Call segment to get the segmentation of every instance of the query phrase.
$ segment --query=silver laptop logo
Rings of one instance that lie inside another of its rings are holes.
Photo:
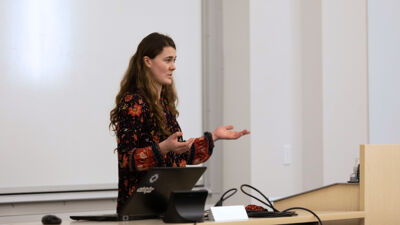
[[[159,176],[158,174],[154,174],[152,177],[151,176],[149,180],[151,184],[152,183],[153,183],[158,180]]]
[[[154,188],[150,186],[151,187],[141,187],[137,189],[138,194],[139,193],[143,193],[146,194],[151,193],[154,189]]]

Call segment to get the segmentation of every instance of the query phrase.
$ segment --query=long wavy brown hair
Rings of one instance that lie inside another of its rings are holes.
[[[160,54],[165,47],[172,47],[176,49],[175,43],[169,36],[154,32],[150,34],[143,39],[138,46],[135,54],[131,57],[128,68],[120,84],[120,90],[115,99],[115,106],[110,113],[110,124],[109,126],[115,133],[118,125],[118,106],[123,97],[126,93],[137,93],[144,97],[149,106],[150,110],[154,116],[158,125],[159,125],[161,134],[169,136],[171,132],[167,129],[166,120],[163,111],[163,109],[159,101],[154,79],[148,67],[144,63],[144,57],[146,56],[153,59],[159,54]],[[161,97],[167,101],[169,109],[173,116],[178,116],[179,113],[176,107],[178,100],[174,83],[174,80],[171,85],[163,85],[161,93]]]

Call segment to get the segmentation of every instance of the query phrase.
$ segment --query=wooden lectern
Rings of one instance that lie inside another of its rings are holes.
[[[400,206],[400,145],[360,145],[360,184],[334,184],[277,200],[274,203],[275,207],[280,210],[296,206],[305,207],[317,212],[321,217],[325,224],[366,225],[400,225]]]

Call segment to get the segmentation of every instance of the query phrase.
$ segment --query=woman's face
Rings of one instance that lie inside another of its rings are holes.
[[[149,68],[153,77],[158,84],[162,86],[163,85],[171,85],[172,83],[172,76],[173,72],[176,68],[175,66],[176,54],[176,50],[172,47],[168,46],[163,48],[162,52],[152,59],[146,56],[144,58],[145,65]]]

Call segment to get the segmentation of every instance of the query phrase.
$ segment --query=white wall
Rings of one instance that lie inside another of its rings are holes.
[[[252,131],[251,138],[251,183],[269,196],[281,196],[302,191],[302,73],[301,58],[302,54],[301,37],[301,9],[299,1],[284,0],[274,1],[251,0],[250,5],[250,72],[251,86],[250,90],[251,96],[251,127]],[[284,158],[285,145],[289,147],[290,162],[285,165]]]
[[[302,112],[303,118],[302,134],[303,144],[303,187],[305,190],[323,186],[323,150],[323,132],[322,93],[322,33],[321,0],[305,0],[301,2],[301,28],[302,54],[301,58],[302,64],[302,102],[303,108]]]
[[[250,92],[250,84],[249,37],[249,2],[240,0],[223,0],[222,3],[223,8],[222,13],[223,39],[223,85],[222,89],[223,103],[223,124],[228,125],[234,125],[236,130],[247,129],[251,129],[250,118],[251,105]],[[246,136],[236,141],[223,141],[222,145],[223,149],[223,179],[222,179],[224,191],[234,187],[238,188],[242,183],[251,183],[251,147],[250,136]],[[246,196],[238,194],[228,201],[227,204],[232,203],[243,204],[246,200]]]
[[[251,56],[252,142],[252,183],[266,190],[274,196],[279,196],[336,182],[346,182],[352,170],[354,158],[358,156],[359,144],[367,143],[367,90],[366,1],[260,1],[252,0],[251,5]],[[287,145],[291,146],[290,154],[292,159],[290,164],[285,164],[283,158],[284,150]],[[261,171],[274,171],[267,175]]]
[[[347,181],[352,171],[354,164],[355,158],[359,157],[359,144],[368,143],[368,109],[367,86],[367,23],[366,0],[355,0],[351,1],[343,0],[324,0],[322,3],[322,57],[323,123],[323,173],[324,184]]]
[[[366,2],[362,0],[352,1],[309,0],[305,1],[279,0],[251,0],[247,9],[245,1],[229,3],[239,5],[242,10],[233,15],[223,15],[231,19],[223,26],[237,26],[236,36],[245,36],[247,31],[249,38],[249,52],[250,67],[248,76],[251,89],[247,89],[246,78],[241,78],[235,82],[229,81],[229,87],[240,87],[241,96],[247,96],[250,92],[250,128],[252,132],[250,139],[250,182],[269,196],[282,196],[297,193],[306,189],[315,188],[325,184],[348,181],[355,159],[358,155],[359,144],[368,143],[367,116],[367,78],[366,11]],[[247,39],[237,42],[231,31],[224,34],[224,76],[228,77],[233,71],[247,71]],[[240,179],[248,174],[247,154],[242,160],[224,162],[224,171],[239,171],[238,167],[243,169]],[[236,172],[224,172],[224,181],[238,179]],[[243,118],[247,121],[246,103],[239,106]],[[224,89],[225,96],[237,94],[238,89]],[[249,12],[249,30],[242,29],[242,24],[247,21],[246,12]],[[231,111],[224,111],[222,116],[230,118]],[[228,151],[240,149],[231,144]],[[241,59],[235,58],[234,53],[241,55]],[[224,143],[224,153],[228,150]]]
[[[398,96],[400,96],[400,91],[399,87],[400,81],[400,66],[399,62],[400,56],[400,17],[399,13],[400,7],[400,1],[394,0],[368,0],[368,45],[369,91],[369,121],[370,127],[369,132],[371,144],[396,144],[400,142],[400,102]]]

